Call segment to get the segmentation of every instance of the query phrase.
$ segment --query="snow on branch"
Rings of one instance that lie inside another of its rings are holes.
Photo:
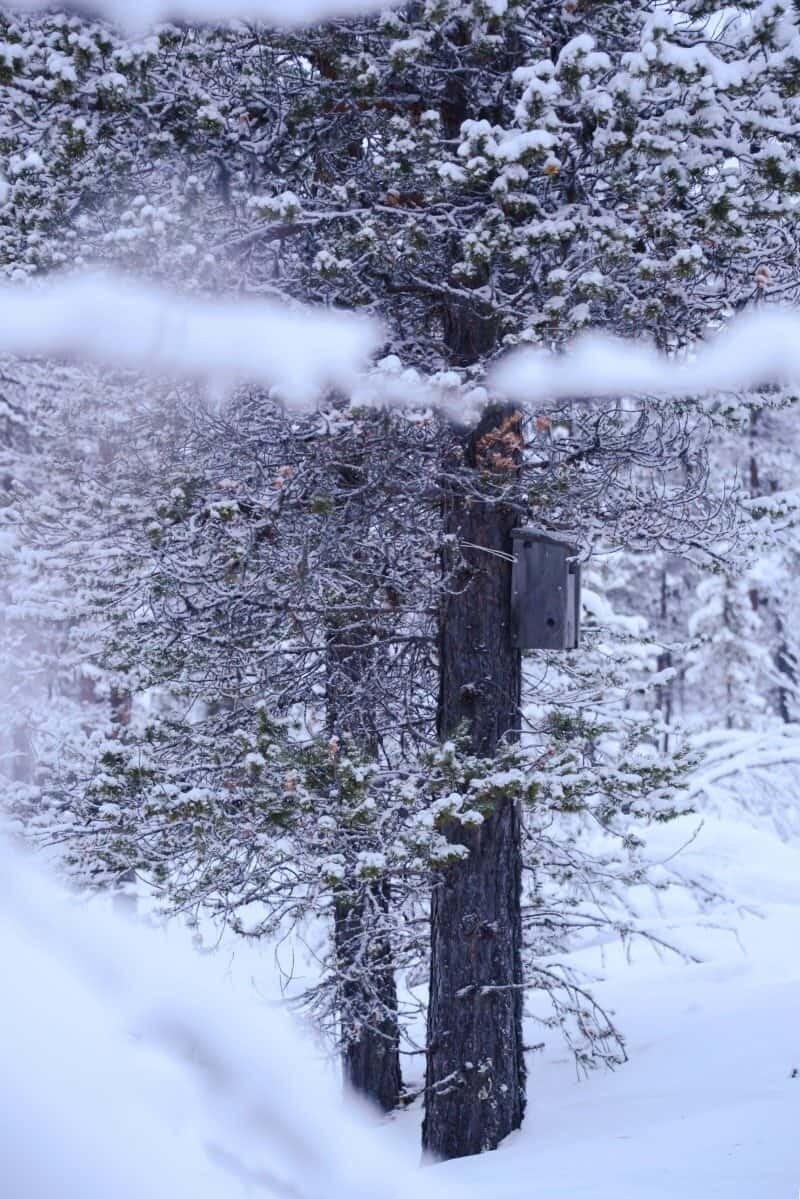
[[[243,381],[275,387],[289,407],[306,407],[328,386],[349,392],[380,339],[380,325],[368,318],[327,310],[283,306],[268,301],[249,299],[213,302],[184,298],[113,275],[79,275],[63,277],[38,287],[24,288],[11,284],[0,288],[0,352],[21,356],[75,356],[101,363],[137,369],[152,374],[204,378],[222,384]]]
[[[72,356],[155,375],[205,379],[224,386],[241,381],[268,387],[292,409],[310,408],[327,388],[335,388],[362,404],[393,407],[435,407],[456,418],[471,419],[487,400],[488,392],[482,387],[464,388],[456,372],[444,371],[426,377],[390,356],[368,369],[383,334],[377,320],[347,312],[248,298],[215,302],[177,296],[168,291],[110,274],[66,275],[36,287],[0,286],[0,352],[20,356]],[[684,358],[667,356],[639,342],[589,332],[559,355],[538,349],[516,349],[497,364],[489,375],[490,392],[520,402],[646,394],[676,397],[753,389],[762,385],[800,383],[800,310],[773,308],[737,318],[723,331]]]
[[[147,29],[160,22],[173,20],[194,23],[210,23],[245,20],[261,21],[280,27],[300,27],[336,17],[352,16],[393,7],[397,0],[72,0],[59,7],[108,19],[126,29]],[[14,10],[38,11],[53,8],[51,0],[14,0]]]
[[[800,310],[773,308],[738,317],[727,328],[683,360],[665,355],[639,343],[596,333],[586,334],[560,355],[533,349],[519,349],[509,354],[494,370],[491,381],[495,390],[511,399],[521,401],[576,398],[610,398],[623,395],[645,394],[677,397],[753,389],[762,385],[800,383]]]

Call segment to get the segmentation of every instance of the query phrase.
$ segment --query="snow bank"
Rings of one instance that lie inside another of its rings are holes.
[[[293,1196],[305,1199],[424,1199],[435,1192],[429,1175],[402,1167],[386,1148],[381,1148],[360,1112],[343,1102],[339,1086],[280,1007],[258,1003],[220,980],[220,959],[201,955],[154,930],[129,924],[100,905],[63,893],[0,842],[0,938],[4,960],[0,1015],[5,1038],[0,1092],[4,1114],[0,1159],[3,1193],[18,1199],[159,1199],[233,1199],[240,1195]]]

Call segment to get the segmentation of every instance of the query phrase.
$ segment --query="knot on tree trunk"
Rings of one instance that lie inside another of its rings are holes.
[[[481,923],[480,916],[475,912],[470,912],[463,915],[461,921],[462,930],[467,937],[475,937],[479,931]]]
[[[461,924],[462,930],[465,936],[472,938],[479,936],[486,937],[493,937],[497,935],[498,929],[498,925],[496,921],[490,921],[484,920],[475,912],[471,912],[464,915],[461,920]]]

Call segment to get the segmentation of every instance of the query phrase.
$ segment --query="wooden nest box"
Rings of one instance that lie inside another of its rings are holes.
[[[513,530],[512,612],[512,639],[517,648],[564,650],[577,648],[579,643],[580,601],[580,566],[577,560],[578,546],[561,536],[532,527],[521,527]]]

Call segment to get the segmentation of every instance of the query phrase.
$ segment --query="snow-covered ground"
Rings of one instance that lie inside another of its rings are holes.
[[[685,855],[737,898],[739,905],[700,920],[690,912],[664,917],[664,930],[702,962],[687,963],[640,946],[628,962],[619,946],[581,954],[582,964],[604,976],[595,993],[613,1009],[626,1036],[630,1062],[612,1073],[596,1072],[581,1081],[557,1043],[530,1062],[527,1122],[497,1153],[437,1168],[466,1193],[508,1199],[775,1199],[800,1193],[800,847],[783,843],[773,831],[742,820],[709,818]],[[664,844],[682,830],[663,830]]]
[[[343,1105],[339,1083],[320,1064],[316,1049],[272,998],[273,975],[263,957],[256,991],[247,972],[253,960],[233,963],[227,953],[194,953],[184,928],[153,929],[126,922],[102,900],[88,904],[56,887],[0,840],[0,941],[3,969],[0,1005],[3,1068],[0,1072],[0,1194],[5,1199],[217,1199],[406,1199],[444,1199],[445,1188],[373,1138],[373,1125],[353,1104]]]
[[[0,1168],[16,1199],[94,1199],[106,1194],[174,1198],[173,1181],[182,1177],[202,1199],[285,1194],[284,1181],[293,1179],[294,1193],[340,1199],[475,1196],[503,1199],[782,1199],[800,1191],[800,845],[765,814],[728,802],[724,814],[710,814],[680,859],[687,872],[705,875],[736,900],[704,910],[679,893],[653,919],[657,932],[682,945],[692,962],[639,945],[628,954],[613,942],[574,954],[574,962],[600,978],[594,988],[627,1037],[629,1064],[578,1080],[574,1066],[557,1037],[531,1057],[527,1122],[497,1153],[419,1170],[417,1108],[380,1125],[340,1109],[338,1086],[273,1005],[275,979],[266,952],[193,954],[179,929],[170,934],[126,928],[99,905],[77,906],[3,855],[0,889],[7,982],[0,993],[0,1025],[9,1039],[0,1091],[14,1118],[0,1137]],[[657,849],[666,858],[696,831],[699,818],[689,817],[659,830]],[[532,1024],[529,1041],[541,1041],[541,1030]]]

